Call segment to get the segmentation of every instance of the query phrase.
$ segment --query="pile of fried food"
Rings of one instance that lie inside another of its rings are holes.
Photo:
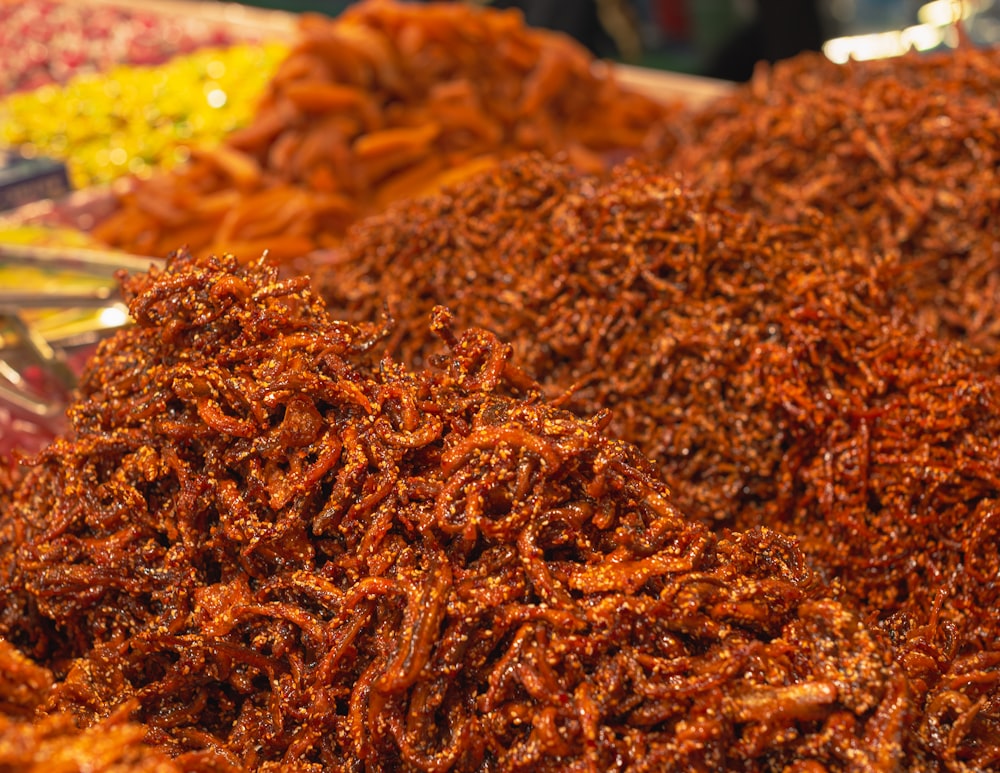
[[[1000,385],[995,356],[921,329],[900,278],[900,261],[846,246],[819,212],[790,225],[732,209],[724,192],[686,184],[659,167],[632,163],[601,181],[535,158],[522,160],[441,197],[405,203],[357,227],[316,278],[331,307],[356,320],[376,317],[384,301],[396,316],[387,347],[407,362],[431,362],[435,343],[420,322],[447,297],[460,324],[482,324],[513,345],[518,366],[541,379],[546,397],[583,418],[608,412],[609,433],[637,445],[672,487],[672,499],[682,513],[714,530],[770,528],[795,537],[808,562],[835,588],[835,596],[870,624],[907,674],[914,717],[906,746],[915,758],[992,759],[1000,740],[1000,629],[992,612],[1000,602],[997,501],[1000,478]]]
[[[974,771],[1000,768],[1000,380],[997,327],[1000,201],[1000,52],[962,48],[945,54],[839,66],[807,55],[759,72],[751,83],[706,108],[648,127],[635,159],[610,170],[536,154],[514,157],[425,196],[384,203],[380,213],[303,245],[301,259],[179,249],[163,268],[122,279],[134,325],[105,343],[86,369],[64,438],[0,479],[0,769],[262,771]],[[245,189],[207,190],[225,217],[242,217]]]
[[[73,431],[42,454],[11,498],[4,521],[3,634],[11,645],[6,659],[31,675],[4,698],[23,713],[131,739],[126,720],[142,724],[147,744],[172,756],[180,769],[516,770],[714,768],[817,763],[842,767],[860,755],[877,767],[898,757],[909,709],[903,674],[859,616],[835,599],[792,541],[766,528],[720,536],[680,514],[654,468],[635,448],[602,433],[603,416],[583,420],[542,400],[530,379],[511,362],[511,348],[486,331],[453,332],[448,313],[439,307],[427,322],[449,345],[431,368],[416,370],[370,356],[385,331],[335,321],[303,278],[280,280],[274,267],[178,256],[165,272],[129,279],[125,288],[137,325],[105,346],[89,368],[70,416]],[[9,731],[44,736],[58,730],[10,721]],[[79,754],[93,742],[87,733],[74,743]]]

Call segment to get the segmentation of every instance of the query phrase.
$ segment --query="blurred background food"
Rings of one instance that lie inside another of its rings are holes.
[[[167,0],[66,3],[55,0],[0,0],[0,51],[7,52],[0,71],[0,148],[12,149],[29,159],[53,159],[64,163],[73,189],[107,183],[124,176],[148,177],[154,169],[171,167],[188,160],[193,146],[212,144],[246,123],[295,30],[294,13],[317,12],[335,18],[356,3],[339,0],[253,0],[245,5],[207,0],[177,3]],[[469,0],[469,4],[519,10],[529,27],[554,29],[570,35],[595,57],[643,68],[643,72],[702,76],[727,81],[746,81],[758,62],[776,62],[804,51],[819,51],[835,62],[892,57],[910,49],[929,51],[956,46],[959,33],[952,22],[960,16],[967,40],[983,46],[1000,41],[1000,5],[993,0],[931,0],[572,0]]]

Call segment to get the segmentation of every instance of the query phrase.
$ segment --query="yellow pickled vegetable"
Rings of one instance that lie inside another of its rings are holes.
[[[44,155],[66,161],[75,189],[109,182],[125,175],[147,176],[155,168],[169,168],[187,159],[191,145],[214,145],[230,132],[246,124],[254,113],[258,99],[279,61],[287,54],[287,45],[278,42],[263,44],[242,44],[220,49],[204,49],[154,67],[119,66],[106,73],[76,76],[63,87],[49,85],[31,92],[13,94],[0,102],[0,144],[20,148],[25,155]]]
[[[102,249],[103,245],[88,233],[68,226],[46,224],[6,222],[0,217],[0,244],[48,247],[73,247]]]

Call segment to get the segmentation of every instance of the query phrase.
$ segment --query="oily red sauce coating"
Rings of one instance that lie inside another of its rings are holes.
[[[160,272],[126,282],[136,326],[106,343],[91,364],[70,414],[72,432],[41,454],[15,490],[2,520],[2,632],[53,676],[41,712],[71,711],[83,726],[110,716],[144,726],[147,745],[172,755],[184,770],[748,770],[895,769],[911,708],[903,675],[859,618],[830,597],[793,542],[768,529],[718,536],[680,514],[652,467],[634,448],[603,434],[604,414],[583,420],[544,402],[510,360],[511,350],[486,331],[453,334],[447,311],[436,309],[431,325],[452,347],[436,369],[410,371],[387,359],[370,369],[365,352],[380,333],[332,320],[302,277],[284,281],[267,265],[241,266],[232,258],[196,260],[181,255]]]
[[[1000,193],[996,175],[1000,162],[1000,47],[982,49],[969,45],[942,54],[913,54],[891,59],[837,65],[817,54],[805,54],[772,67],[760,66],[750,83],[729,97],[714,102],[698,114],[672,164],[721,189],[736,206],[767,212],[773,218],[794,222],[803,208],[812,207],[828,215],[846,243],[870,246],[875,253],[900,253],[903,272],[900,278],[915,306],[922,326],[939,334],[961,338],[994,353],[1000,348],[1000,257],[997,246]]]
[[[583,416],[608,407],[614,412],[611,430],[649,453],[671,481],[680,510],[711,524],[763,525],[797,535],[814,565],[841,584],[863,615],[877,621],[911,679],[922,713],[911,729],[908,758],[913,765],[982,767],[1000,759],[1000,632],[994,612],[998,604],[997,504],[1000,473],[1000,380],[983,356],[959,343],[935,339],[914,324],[912,309],[899,291],[897,262],[837,246],[836,229],[818,213],[806,213],[795,223],[776,223],[733,209],[727,192],[690,188],[670,174],[632,164],[605,183],[532,158],[436,197],[402,205],[355,228],[321,273],[322,290],[335,308],[352,318],[369,320],[386,297],[396,325],[390,344],[411,359],[426,357],[433,343],[419,323],[433,304],[448,302],[462,324],[483,323],[522,352],[526,371],[550,384],[550,393]]]

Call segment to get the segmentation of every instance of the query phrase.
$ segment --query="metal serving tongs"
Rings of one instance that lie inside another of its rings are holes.
[[[75,386],[76,378],[66,361],[38,332],[17,313],[0,314],[0,323],[5,334],[12,331],[17,342],[17,359],[0,359],[0,398],[32,417],[44,420],[54,419],[59,413]],[[30,382],[19,367],[23,363],[30,363],[48,375],[47,383],[53,391],[43,396],[30,386]]]
[[[48,247],[6,243],[0,242],[0,262],[25,264],[60,270],[71,270],[98,276],[113,277],[120,269],[132,273],[141,273],[147,271],[151,265],[161,266],[165,263],[162,259],[109,250],[74,247]]]
[[[121,300],[114,275],[121,269],[131,273],[148,271],[151,265],[163,265],[159,259],[102,250],[81,248],[42,247],[0,243],[0,264],[10,268],[26,269],[29,277],[16,286],[0,283],[0,402],[33,420],[45,423],[60,417],[76,384],[76,375],[67,360],[68,353],[82,346],[95,343],[129,323],[127,310]],[[30,278],[30,270],[39,270],[39,282]],[[66,281],[52,281],[62,276]]]

